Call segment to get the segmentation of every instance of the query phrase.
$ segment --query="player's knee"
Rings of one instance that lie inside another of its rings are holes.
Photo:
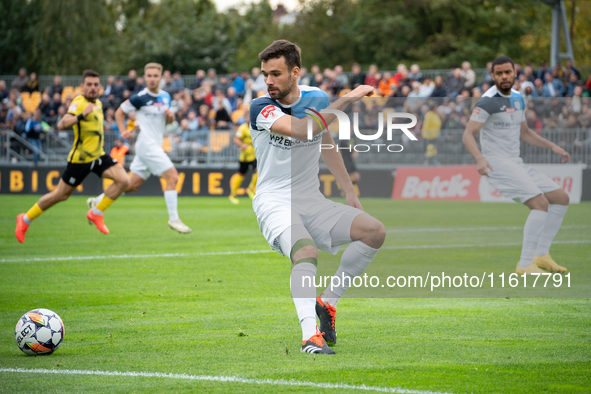
[[[62,194],[58,196],[58,201],[61,202],[65,201],[71,196],[68,194]]]
[[[549,203],[546,197],[542,194],[535,197],[534,198],[530,207],[532,209],[544,211],[548,210]]]
[[[116,180],[116,182],[120,189],[125,191],[126,190],[130,187],[129,179],[126,175],[125,177],[121,177]]]
[[[383,223],[380,221],[376,219],[375,232],[375,239],[376,243],[380,243],[379,244],[378,248],[382,246],[385,240],[386,236],[386,229]]]
[[[561,205],[569,205],[570,201],[569,195],[565,192],[562,190],[560,190],[560,193],[556,202],[554,203]]]
[[[178,173],[175,169],[174,171],[171,171],[166,177],[167,184],[175,186],[178,182]]]
[[[382,222],[374,218],[373,217],[370,223],[369,222],[369,227],[367,232],[368,236],[366,238],[366,242],[363,242],[369,246],[373,248],[380,248],[383,244],[385,240],[386,235],[386,231],[385,227]]]
[[[318,250],[315,246],[311,245],[307,245],[303,247],[302,247],[295,252],[292,257],[292,262],[295,263],[299,261],[299,260],[312,258],[313,259],[317,259],[318,257]]]

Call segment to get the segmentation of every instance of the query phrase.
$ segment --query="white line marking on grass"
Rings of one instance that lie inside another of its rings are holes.
[[[61,261],[84,260],[126,259],[137,258],[181,257],[198,257],[202,256],[235,255],[258,254],[274,253],[274,250],[252,250],[248,251],[236,251],[218,252],[196,253],[177,253],[155,254],[140,254],[108,255],[86,256],[68,256],[40,258],[6,259],[0,259],[0,263],[40,262]],[[380,249],[435,249],[458,248],[483,247],[508,246],[514,246],[523,245],[520,241],[510,243],[493,243],[471,244],[455,244],[415,245],[384,246]],[[572,240],[568,241],[554,241],[553,244],[586,244],[591,243],[591,240]],[[341,249],[345,249],[344,245]]]
[[[86,370],[76,370],[34,369],[12,368],[0,368],[0,372],[19,373],[54,374],[59,375],[87,375],[110,376],[135,377],[161,378],[232,383],[285,386],[296,386],[311,387],[327,389],[342,389],[405,394],[448,394],[439,392],[407,389],[392,387],[386,387],[359,385],[353,385],[337,383],[319,383],[307,381],[286,380],[280,379],[255,379],[243,378],[232,376],[217,376],[180,374],[149,372],[130,372],[108,371]]]
[[[147,258],[168,257],[191,257],[223,255],[261,254],[262,253],[273,253],[273,250],[252,250],[248,251],[237,251],[217,252],[195,253],[175,253],[153,254],[134,254],[112,255],[82,256],[72,256],[50,257],[33,258],[13,259],[0,259],[0,263],[23,262],[38,262],[57,261],[80,260],[111,259]]]
[[[380,249],[433,249],[456,248],[483,247],[508,246],[519,246],[523,243],[511,242],[513,243],[494,243],[472,244],[461,244],[439,245],[411,245],[389,246],[383,247]],[[591,243],[591,240],[573,240],[569,241],[555,241],[551,244],[586,244]]]
[[[416,233],[443,232],[456,232],[479,231],[490,231],[513,230],[523,230],[523,226],[503,226],[499,227],[480,227],[440,228],[434,228],[402,229],[393,229],[387,230],[387,233]],[[591,227],[587,225],[569,225],[567,226],[561,226],[561,229],[581,229]]]

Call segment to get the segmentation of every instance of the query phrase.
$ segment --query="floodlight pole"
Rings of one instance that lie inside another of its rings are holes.
[[[561,61],[561,59],[571,59],[575,66],[575,62],[570,35],[568,29],[568,25],[564,0],[538,0],[552,7],[551,44],[551,49],[550,66],[553,67]],[[562,26],[566,47],[566,53],[560,53],[560,28]]]

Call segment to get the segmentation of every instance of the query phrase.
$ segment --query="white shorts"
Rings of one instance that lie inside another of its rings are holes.
[[[560,189],[560,186],[547,176],[538,170],[530,166],[524,164],[521,158],[512,159],[508,158],[505,159],[486,159],[492,167],[494,171],[488,170],[489,176],[487,180],[498,191],[504,196],[517,202],[523,203],[532,198],[538,195]]]
[[[161,147],[156,147],[156,148],[136,150],[136,154],[130,165],[130,171],[139,175],[142,179],[147,180],[151,174],[160,177],[165,172],[174,166],[171,160]]]
[[[286,196],[274,194],[257,194],[253,202],[253,208],[257,217],[260,230],[271,247],[281,254],[289,256],[290,250],[283,250],[279,237],[288,228],[295,225],[302,225],[319,249],[332,254],[338,254],[339,246],[351,242],[350,238],[341,236],[335,237],[331,232],[336,223],[342,218],[346,217],[352,222],[357,215],[364,213],[362,210],[326,199],[320,192],[304,201],[295,201],[288,192]],[[301,237],[287,242],[292,244],[302,238],[302,234],[297,234]]]

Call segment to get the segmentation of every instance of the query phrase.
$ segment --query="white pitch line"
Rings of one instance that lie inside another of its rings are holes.
[[[472,244],[461,244],[439,245],[411,245],[389,246],[383,247],[380,249],[433,249],[456,248],[481,247],[508,246],[519,246],[523,244],[520,242],[514,242],[510,243],[494,243]],[[584,244],[591,243],[591,240],[571,240],[569,241],[555,241],[551,244]]]
[[[429,228],[407,229],[393,229],[387,230],[387,233],[413,233],[446,232],[455,232],[478,231],[490,231],[513,230],[523,230],[523,226],[504,226],[500,227],[471,227],[449,228]],[[565,226],[561,226],[561,229],[579,229],[588,228],[588,225],[569,225]]]
[[[197,253],[177,253],[155,254],[139,254],[109,255],[87,256],[68,256],[40,258],[8,259],[0,259],[0,263],[40,262],[59,261],[84,260],[126,259],[137,258],[179,257],[195,257],[206,256],[229,255],[261,254],[274,253],[274,250],[252,250],[248,251],[235,251],[219,252]],[[482,247],[509,246],[517,246],[523,244],[520,242],[513,242],[509,243],[492,243],[470,244],[454,244],[416,245],[409,245],[387,246],[382,247],[381,249],[436,249],[459,248]],[[591,243],[591,240],[572,240],[568,241],[554,241],[553,244],[584,244]]]
[[[242,378],[234,376],[219,376],[178,374],[151,372],[130,372],[108,371],[86,370],[76,370],[34,369],[12,368],[0,368],[0,372],[19,373],[53,374],[60,375],[87,375],[110,376],[133,377],[164,378],[173,379],[203,381],[234,383],[283,386],[295,386],[342,390],[344,389],[403,394],[450,394],[440,392],[406,389],[394,387],[387,387],[343,384],[341,383],[319,383],[307,381],[303,381],[276,379],[258,379]]]
[[[193,256],[197,257],[202,256],[229,255],[254,254],[265,253],[272,253],[274,250],[252,250],[248,251],[237,251],[217,252],[195,253],[175,253],[153,254],[134,254],[112,255],[84,256],[70,256],[34,258],[12,259],[0,259],[0,263],[25,262],[37,262],[58,261],[81,260],[117,259],[142,258],[173,257],[188,257]]]

